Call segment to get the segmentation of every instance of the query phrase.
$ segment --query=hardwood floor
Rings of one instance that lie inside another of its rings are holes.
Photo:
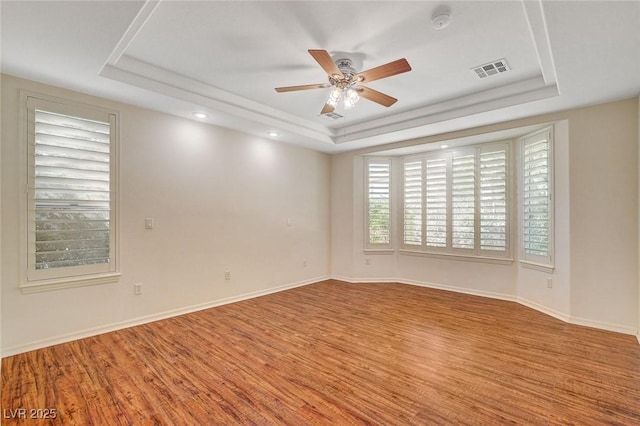
[[[438,424],[640,424],[640,349],[636,337],[570,325],[515,303],[399,284],[351,284],[335,281],[325,282],[5,358],[2,367],[2,394],[3,424],[48,424],[105,425],[150,424],[333,424],[433,425]],[[30,415],[44,414],[30,409],[56,409],[55,420],[29,420]],[[27,420],[14,417],[24,407]]]

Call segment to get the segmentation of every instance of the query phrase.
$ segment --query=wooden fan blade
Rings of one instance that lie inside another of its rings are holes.
[[[308,51],[329,76],[343,77],[342,73],[336,65],[329,54],[326,50],[312,50],[308,50]]]
[[[385,94],[364,86],[358,86],[355,88],[359,95],[360,96],[369,100],[375,102],[384,106],[389,107],[394,104],[398,100],[394,98]]]
[[[292,86],[275,88],[276,91],[282,93],[280,92],[285,92],[296,91],[314,89],[330,87],[330,83],[325,83],[323,84],[312,84],[308,85]]]
[[[364,71],[358,74],[356,82],[369,82],[399,74],[410,71],[411,67],[405,58],[403,58],[398,60]]]
[[[327,103],[326,103],[321,111],[321,113],[322,115],[327,114],[333,112],[335,108],[331,105]]]

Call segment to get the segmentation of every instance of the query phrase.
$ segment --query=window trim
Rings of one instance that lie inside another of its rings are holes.
[[[20,251],[19,255],[21,272],[18,286],[23,293],[29,293],[115,282],[121,277],[120,269],[119,199],[120,189],[120,177],[119,173],[120,153],[119,147],[120,135],[120,113],[116,110],[20,89],[19,127],[20,147],[20,172],[19,185],[20,189],[19,212]],[[110,175],[112,196],[110,221],[111,251],[111,261],[106,268],[92,268],[76,267],[72,274],[59,273],[54,276],[47,274],[35,274],[30,262],[31,252],[29,233],[31,225],[29,209],[32,204],[28,188],[34,167],[31,161],[32,146],[31,109],[35,110],[38,105],[63,114],[73,114],[88,118],[97,115],[108,116],[112,127],[110,132],[111,136],[110,149],[111,153],[110,168]]]
[[[548,273],[552,273],[555,268],[555,182],[554,178],[555,172],[555,165],[554,158],[555,146],[553,129],[552,125],[523,136],[518,139],[518,206],[518,242],[519,262],[522,267]],[[549,141],[549,164],[548,169],[549,189],[550,193],[549,198],[549,221],[548,256],[544,257],[525,253],[524,246],[524,222],[523,218],[524,210],[524,192],[523,188],[524,170],[524,147],[527,140],[538,136],[546,133]]]
[[[514,260],[512,256],[506,257],[493,257],[489,256],[467,255],[452,253],[441,253],[413,250],[401,249],[397,251],[402,255],[433,258],[438,259],[449,260],[468,261],[480,263],[485,263],[501,265],[508,265],[512,264]]]

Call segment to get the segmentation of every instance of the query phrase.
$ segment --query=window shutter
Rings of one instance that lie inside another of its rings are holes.
[[[472,153],[454,154],[452,161],[451,204],[452,204],[452,247],[456,249],[462,249],[473,250],[475,246],[475,179],[476,157],[475,152]]]
[[[425,189],[426,205],[426,247],[447,248],[447,162],[446,158],[427,158],[426,163]]]
[[[482,149],[480,155],[480,250],[501,251],[507,251],[507,152],[505,147],[497,149]]]
[[[389,159],[381,159],[369,158],[367,162],[367,204],[368,244],[374,246],[391,245],[390,224],[390,185],[391,163]]]
[[[551,138],[549,130],[525,138],[522,147],[522,159],[523,163],[522,178],[522,248],[525,260],[532,260],[544,263],[551,263],[551,243],[550,239],[552,219],[551,214]]]
[[[110,123],[90,120],[39,110],[35,110],[35,174],[30,191],[33,195],[34,205],[33,219],[35,223],[34,254],[35,270],[110,263]]]
[[[422,246],[422,199],[422,185],[423,179],[422,174],[423,164],[422,160],[413,161],[409,160],[404,163],[403,184],[403,242],[405,245]]]
[[[499,262],[511,260],[510,229],[510,211],[509,202],[511,186],[510,157],[511,141],[486,143],[441,151],[433,151],[422,154],[402,157],[402,200],[400,204],[402,247],[405,251],[431,253],[441,256],[449,255],[467,257],[486,258]],[[387,169],[377,170],[380,166],[370,162],[367,166],[367,173],[372,183],[366,183],[370,201],[376,193],[374,184],[376,176],[386,179]],[[372,235],[376,229],[370,225],[369,231]],[[369,215],[376,217],[372,210]],[[388,189],[388,184],[383,188]]]

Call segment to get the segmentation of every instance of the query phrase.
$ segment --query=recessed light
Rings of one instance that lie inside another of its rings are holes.
[[[208,118],[208,114],[201,112],[194,112],[191,114],[197,118],[203,119]]]
[[[440,146],[441,149],[445,149],[449,147],[449,145],[444,144]]]
[[[275,131],[270,131],[266,134],[271,137],[275,137],[279,136],[279,133]]]

